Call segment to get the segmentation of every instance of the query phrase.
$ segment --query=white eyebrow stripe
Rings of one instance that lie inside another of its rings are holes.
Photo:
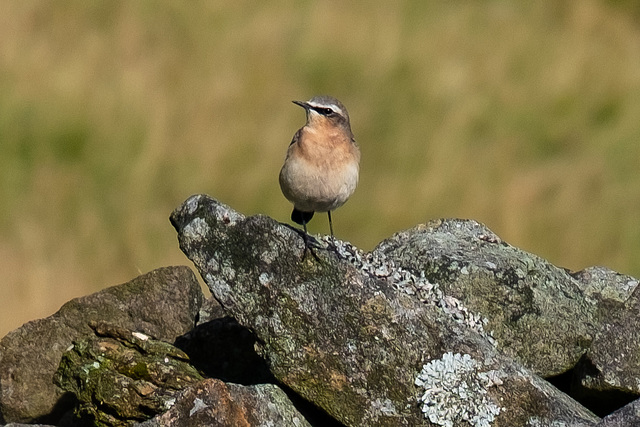
[[[333,104],[320,104],[313,102],[307,102],[309,106],[313,107],[314,108],[329,108],[338,113],[344,116],[344,113],[337,105]]]

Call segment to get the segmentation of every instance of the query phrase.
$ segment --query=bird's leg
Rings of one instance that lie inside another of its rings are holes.
[[[333,240],[334,234],[332,225],[331,212],[332,211],[327,211],[329,223],[330,229],[330,233]]]
[[[318,257],[314,251],[313,250],[311,242],[311,238],[308,233],[306,225],[307,223],[308,222],[304,221],[302,223],[304,231],[303,238],[305,247],[304,249],[303,256],[303,260],[306,256],[307,252],[310,252],[312,256],[317,260],[315,261],[320,261]]]
[[[330,228],[331,240],[332,245],[335,247],[335,241],[333,229],[332,225],[331,212],[332,211],[327,211],[329,223]]]
[[[314,212],[304,212],[299,210],[294,207],[291,216],[291,220],[303,226],[304,232],[302,236],[304,241],[305,247],[303,255],[303,260],[306,256],[307,251],[311,252],[315,259],[319,260],[312,248],[315,242],[316,248],[318,244],[308,233],[306,224],[313,218]]]

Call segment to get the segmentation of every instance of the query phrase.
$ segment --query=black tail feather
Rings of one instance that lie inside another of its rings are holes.
[[[314,212],[306,212],[300,211],[294,208],[291,215],[291,220],[296,223],[300,225],[305,225],[311,220],[314,215]]]

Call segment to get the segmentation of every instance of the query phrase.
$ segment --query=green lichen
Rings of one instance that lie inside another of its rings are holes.
[[[186,355],[171,345],[103,323],[92,325],[100,335],[79,340],[63,356],[55,378],[56,383],[64,390],[73,393],[79,402],[75,412],[78,421],[99,426],[126,426],[149,418],[166,410],[168,402],[176,397],[178,391],[202,379],[202,375],[186,361]]]

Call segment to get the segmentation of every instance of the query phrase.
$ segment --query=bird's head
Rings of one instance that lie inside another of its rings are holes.
[[[347,110],[341,102],[335,98],[326,95],[312,97],[309,101],[292,101],[306,110],[307,120],[307,126],[325,126],[329,125],[343,128],[351,133],[349,117]]]

